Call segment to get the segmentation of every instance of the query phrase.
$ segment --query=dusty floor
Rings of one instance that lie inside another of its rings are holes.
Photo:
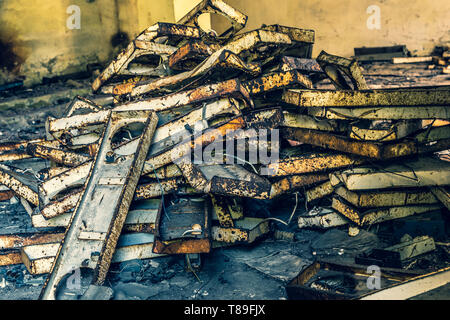
[[[105,284],[114,289],[114,299],[223,299],[228,300],[239,299],[243,300],[254,299],[287,299],[285,288],[286,282],[319,257],[350,260],[358,253],[373,247],[381,247],[396,243],[403,234],[407,233],[413,236],[432,233],[437,241],[449,243],[450,238],[449,217],[448,212],[425,215],[419,219],[404,219],[387,223],[382,226],[362,231],[357,237],[349,238],[345,229],[335,229],[326,231],[298,230],[294,221],[288,229],[280,224],[274,226],[278,229],[295,232],[295,241],[275,240],[271,235],[251,246],[232,247],[215,249],[211,254],[202,256],[203,266],[196,274],[198,278],[191,272],[187,271],[183,257],[163,257],[150,260],[138,260],[113,265]],[[375,63],[363,65],[370,88],[440,85],[450,85],[450,75],[442,75],[434,70],[426,70],[426,64],[404,65],[397,65]],[[64,107],[64,103],[30,110],[24,109],[0,110],[0,142],[40,137],[44,136],[44,125],[46,116],[58,116]],[[0,267],[0,299],[37,299],[46,276],[30,276],[23,265]],[[10,200],[0,203],[0,234],[35,232],[28,215],[18,201]],[[248,215],[264,217],[270,215],[287,220],[295,204],[295,200],[290,198],[282,201],[283,205],[250,200],[246,204]],[[437,250],[414,261],[409,265],[409,269],[423,269],[431,271],[450,265],[450,256],[449,247],[438,246]],[[448,285],[415,298],[419,299],[450,299],[450,286]],[[43,161],[27,160],[18,165],[37,171],[47,164]],[[305,205],[301,201],[296,212],[296,216],[305,212]],[[318,87],[322,88],[331,87],[331,83],[323,81]],[[12,98],[5,95],[0,102]],[[89,81],[80,81],[81,85],[87,85]],[[45,92],[48,88],[35,89]],[[65,87],[61,83],[58,88]]]

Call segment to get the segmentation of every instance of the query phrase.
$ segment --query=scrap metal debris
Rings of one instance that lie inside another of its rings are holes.
[[[369,89],[358,61],[404,57],[406,47],[354,49],[357,59],[347,59],[322,51],[316,59],[312,58],[315,31],[278,25],[264,25],[259,29],[238,33],[246,24],[248,17],[220,0],[203,0],[177,23],[158,23],[144,30],[93,82],[92,90],[114,97],[112,106],[102,106],[81,96],[74,99],[59,118],[49,117],[46,122],[46,138],[0,144],[0,201],[11,201],[18,198],[29,214],[32,225],[40,233],[0,235],[0,266],[23,263],[31,274],[48,274],[40,299],[65,299],[86,293],[66,291],[62,283],[78,269],[94,290],[102,286],[112,263],[180,254],[185,255],[189,270],[195,273],[201,261],[199,254],[207,254],[216,248],[253,244],[275,231],[274,239],[296,243],[295,230],[346,228],[350,237],[356,237],[360,230],[413,216],[436,212],[449,212],[450,161],[439,153],[450,149],[450,87]],[[384,290],[371,293],[359,285],[368,278],[360,265],[317,261],[302,272],[286,287],[290,298],[343,298],[378,297]],[[404,281],[424,273],[386,268],[401,268],[404,261],[437,250],[433,237],[423,236],[359,256],[357,263],[378,262],[383,268],[383,287],[402,286]],[[269,267],[278,254],[262,258],[256,269],[289,281],[303,262],[286,252],[283,256],[291,267],[280,275]],[[221,34],[199,28],[198,17],[205,13],[221,14],[230,21],[231,27]],[[295,205],[287,221],[252,207],[248,203],[291,203],[294,199]],[[21,168],[19,162],[25,159],[40,159],[46,168],[38,172]],[[318,90],[315,85],[323,79],[330,81],[337,90]],[[297,224],[291,223],[302,203],[306,206],[306,213],[297,216]],[[448,50],[441,54],[448,62]]]

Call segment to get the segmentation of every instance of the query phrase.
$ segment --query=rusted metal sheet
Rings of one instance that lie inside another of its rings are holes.
[[[77,96],[70,102],[63,113],[65,117],[69,117],[75,115],[85,114],[87,113],[100,111],[103,107],[90,100],[80,96]]]
[[[334,196],[332,204],[332,208],[336,210],[347,218],[355,223],[359,226],[367,226],[395,219],[398,219],[417,214],[420,214],[440,209],[442,205],[426,205],[404,206],[371,209],[362,211],[358,209],[338,198]]]
[[[112,263],[118,263],[138,259],[148,259],[162,256],[164,255],[152,253],[153,247],[154,235],[146,233],[135,233],[131,234],[123,234],[119,237],[118,244],[112,259]],[[45,244],[31,245],[22,248],[21,253],[22,261],[30,274],[35,275],[49,273],[58,251],[60,243],[49,243]]]
[[[287,139],[296,141],[321,147],[371,158],[380,159],[389,159],[442,150],[445,150],[448,146],[446,139],[442,139],[442,143],[434,143],[432,134],[422,141],[413,138],[405,138],[397,141],[387,142],[377,142],[357,140],[338,135],[320,131],[298,128],[283,128],[281,132],[283,137]],[[416,137],[422,137],[419,133]],[[434,128],[430,130],[435,130],[438,128]]]
[[[317,108],[326,107],[354,108],[373,107],[378,107],[380,108],[389,106],[394,107],[417,106],[415,107],[426,106],[447,106],[450,102],[450,87],[419,88],[414,88],[404,89],[404,88],[368,90],[358,90],[354,91],[344,90],[290,90],[286,91],[283,97],[283,101],[301,107],[313,107]]]
[[[292,42],[291,46],[282,50],[284,54],[302,58],[311,58],[312,51],[312,47],[315,41],[315,34],[314,30],[297,28],[293,27],[284,26],[275,24],[274,25],[263,26],[262,29],[281,33],[288,35]]]
[[[178,178],[182,176],[182,172],[179,169],[175,164],[169,164],[154,171],[147,174],[146,177],[153,179],[165,179]]]
[[[10,199],[14,196],[14,192],[12,191],[8,188],[4,186],[0,186],[0,201],[5,201]]]
[[[235,221],[235,227],[212,226],[212,240],[220,242],[224,242],[228,244],[240,244],[244,243],[249,244],[254,242],[258,239],[270,232],[270,221],[259,218],[253,218],[247,217],[243,219]]]
[[[136,207],[136,203],[141,203],[142,201],[133,201],[132,206],[126,217],[124,228],[132,228],[138,226],[143,229],[145,225],[154,225],[161,198],[154,199],[149,199],[144,201],[145,202],[149,201],[151,205]],[[68,226],[73,212],[68,212],[76,206],[77,198],[76,198],[72,207],[63,212],[56,215],[52,218],[46,219],[41,212],[34,212],[31,216],[31,221],[34,228],[64,227]],[[78,199],[80,194],[77,194]]]
[[[432,187],[430,189],[433,194],[446,208],[450,210],[450,191],[448,187]]]
[[[26,159],[34,157],[28,153],[27,154],[27,149],[28,145],[34,144],[38,144],[44,146],[57,148],[61,145],[59,141],[50,141],[43,139],[37,139],[35,140],[18,142],[14,143],[10,143],[2,144],[0,147],[0,162],[20,160]]]
[[[154,155],[175,145],[184,141],[186,137],[191,135],[193,130],[197,128],[200,124],[204,130],[209,126],[213,126],[212,121],[222,115],[229,120],[231,114],[232,115],[236,116],[240,114],[240,103],[236,99],[230,98],[225,98],[210,103],[206,103],[201,107],[196,107],[191,111],[178,117],[167,123],[158,127],[155,133],[149,153],[149,156]]]
[[[430,191],[422,189],[406,189],[391,191],[367,191],[363,192],[351,191],[342,186],[335,189],[335,193],[356,207],[360,208],[377,207],[405,206],[409,205],[432,204],[438,203],[436,198]]]
[[[165,194],[173,193],[180,188],[182,183],[182,179],[178,178],[169,179],[157,182],[144,184],[137,187],[135,193],[134,200],[150,199],[160,197]]]
[[[290,71],[286,71],[269,74],[264,75],[259,78],[251,79],[241,85],[246,88],[250,95],[255,95],[277,90],[285,89],[294,86],[298,87],[300,85],[306,88],[312,88],[313,84],[307,75],[302,74],[296,70],[292,70]]]
[[[367,190],[393,188],[422,187],[429,186],[443,186],[450,185],[450,163],[431,157],[422,157],[418,159],[405,160],[397,164],[393,164],[381,167],[375,166],[364,166],[346,170],[340,173],[332,173],[331,175],[336,177],[343,182],[348,190]]]
[[[434,251],[436,248],[436,246],[433,238],[428,236],[420,236],[413,239],[407,240],[400,243],[383,249],[383,250],[387,251],[399,253],[399,260],[404,261],[415,257],[428,252]]]
[[[232,79],[223,82],[202,86],[187,91],[177,92],[161,97],[152,98],[134,102],[131,102],[116,106],[113,110],[118,111],[147,110],[157,111],[161,111],[185,105],[193,104],[226,96],[230,96],[242,99],[252,107],[252,102],[249,96],[249,94],[241,84],[239,79]]]
[[[317,73],[323,73],[323,71],[320,66],[316,59],[300,58],[287,56],[283,56],[282,59],[281,70],[283,71],[298,70],[298,71],[310,73],[310,72]]]
[[[81,154],[73,151],[56,148],[48,147],[37,144],[29,144],[27,147],[27,152],[32,156],[50,160],[68,167],[73,167],[81,164],[84,162],[91,160],[91,156],[85,154]]]
[[[203,42],[204,41],[191,41],[186,44],[180,47],[169,57],[168,61],[169,67],[175,70],[192,70],[198,65],[206,58],[213,54],[216,51],[220,49],[220,46],[216,44]]]
[[[388,122],[377,122],[371,125],[359,124],[352,125],[350,129],[350,138],[359,140],[378,141],[388,141],[397,140],[405,137],[421,129],[422,129],[422,120],[408,120],[410,121]]]
[[[0,235],[0,250],[9,249],[19,249],[24,246],[47,243],[58,242],[62,241],[63,237],[64,237],[64,233],[35,233],[33,234],[20,234]]]
[[[230,6],[224,2],[220,0],[203,0],[195,7],[182,18],[177,22],[180,24],[186,24],[190,25],[192,24],[199,27],[198,18],[203,14],[207,13],[211,13],[218,14],[223,16],[231,23],[231,27],[218,36],[213,36],[213,38],[217,38],[218,40],[223,41],[228,39],[232,37],[239,31],[245,27],[248,17],[234,8]]]
[[[347,90],[352,89],[348,84],[343,76],[344,74],[349,77],[353,85],[353,89],[358,90],[370,89],[367,85],[361,69],[357,61],[329,54],[322,50],[317,58],[317,62],[319,63],[321,67],[331,80],[338,90]]]
[[[193,136],[193,139],[189,139],[186,141],[177,145],[168,151],[164,151],[155,155],[153,155],[146,160],[143,171],[144,175],[154,171],[159,168],[176,161],[181,158],[191,153],[194,149],[206,146],[213,142],[226,136],[226,134],[245,127],[245,122],[243,117],[236,117],[226,123],[204,131],[202,135],[198,136]]]
[[[284,117],[284,121],[283,126],[288,127],[309,129],[316,130],[332,132],[343,132],[347,130],[348,126],[346,122],[334,120],[320,119],[307,115],[298,114],[285,111],[283,113]]]
[[[85,183],[92,166],[93,161],[87,161],[77,166],[72,168],[71,168],[39,184],[38,190],[39,194],[40,205],[41,209],[52,201],[57,200],[60,193],[67,195],[67,190],[69,189],[82,188]]]
[[[298,216],[298,226],[300,229],[305,228],[313,228],[326,229],[330,228],[337,227],[349,224],[349,220],[347,219],[337,212],[331,209],[320,208],[317,210],[314,209],[307,213],[309,214]]]
[[[179,201],[168,206],[161,205],[157,217],[153,252],[163,254],[207,253],[211,250],[210,235],[210,230],[211,226],[210,219],[210,208],[209,199],[196,197],[182,198]]]
[[[136,84],[131,91],[131,96],[135,97],[145,94],[152,94],[160,92],[164,90],[177,89],[188,82],[192,83],[197,79],[202,76],[209,73],[219,72],[222,75],[227,73],[230,74],[229,78],[233,76],[235,71],[239,73],[246,73],[254,76],[259,74],[261,72],[261,68],[258,64],[252,63],[247,63],[242,60],[234,53],[228,50],[219,50],[214,53],[207,59],[192,70],[181,73],[171,76],[165,77]]]
[[[449,109],[445,106],[425,106],[413,107],[407,106],[409,107],[383,107],[361,108],[355,108],[351,109],[347,108],[336,108],[332,107],[314,108],[308,108],[308,114],[311,116],[335,120],[352,120],[356,119],[377,120],[404,120],[427,119],[450,119],[450,114]]]
[[[43,139],[36,139],[36,140],[16,142],[4,143],[0,143],[0,162],[7,161],[11,161],[25,159],[33,157],[26,153],[26,148],[28,144],[33,143],[41,142],[46,141]]]
[[[17,250],[10,250],[12,251],[4,252],[0,252],[0,266],[4,266],[21,264],[22,262],[22,260],[20,252]]]
[[[332,194],[334,190],[334,187],[329,180],[320,184],[305,191],[305,197],[307,202],[312,202],[323,198],[328,195]]]
[[[238,165],[196,165],[188,161],[180,161],[177,165],[183,173],[186,180],[194,189],[202,192],[222,195],[227,196],[235,196],[262,199],[267,199],[270,195],[270,182],[266,179],[254,173],[249,171]]]
[[[292,157],[275,162],[268,165],[269,170],[271,170],[273,176],[285,176],[299,174],[318,172],[332,171],[332,170],[360,164],[364,163],[364,160],[358,157],[344,154],[322,153],[310,153],[305,155],[297,157]]]
[[[22,173],[16,172],[11,168],[4,165],[0,165],[0,184],[1,184],[7,187],[12,191],[19,196],[24,198],[35,206],[39,204],[37,189],[37,180],[32,176],[26,173]]]
[[[111,112],[102,140],[88,179],[86,183],[85,190],[76,207],[68,227],[49,276],[40,295],[40,299],[56,299],[55,292],[61,286],[60,281],[75,268],[85,267],[94,271],[93,283],[102,284],[108,271],[120,232],[124,224],[149,146],[157,124],[157,117],[154,113],[146,112]],[[143,123],[142,133],[139,139],[139,143],[134,152],[129,155],[118,156],[113,152],[111,144],[116,133],[129,123]],[[95,214],[98,210],[102,212],[101,218]]]
[[[200,38],[200,30],[195,27],[165,23],[158,23],[151,26],[138,35],[134,41],[129,44],[127,48],[123,50],[116,59],[112,61],[108,67],[96,78],[92,85],[92,88],[95,93],[101,86],[115,75],[119,73],[131,63],[134,59],[143,54],[164,55],[171,55],[176,49],[165,44],[156,42],[158,38]]]
[[[328,174],[320,173],[310,174],[296,175],[283,178],[282,179],[272,183],[272,186],[270,192],[270,198],[274,198],[280,195],[287,193],[292,192],[298,189],[316,184],[328,180]]]

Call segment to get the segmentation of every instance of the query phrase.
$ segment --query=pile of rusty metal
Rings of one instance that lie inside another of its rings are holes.
[[[0,182],[3,186],[0,197],[6,199],[14,193],[29,212],[34,228],[63,227],[66,232],[3,236],[2,249],[20,248],[20,254],[10,253],[10,263],[24,263],[32,274],[49,274],[40,298],[49,299],[61,297],[60,285],[73,271],[80,268],[98,285],[103,283],[111,263],[170,254],[187,254],[188,260],[215,247],[252,242],[270,232],[273,219],[245,217],[243,198],[267,200],[303,195],[309,204],[332,195],[332,209],[298,218],[299,227],[329,227],[349,225],[351,233],[372,224],[449,207],[450,163],[433,156],[435,152],[449,149],[450,125],[436,126],[435,119],[449,120],[450,88],[432,88],[369,90],[357,62],[322,52],[316,59],[311,59],[315,31],[277,25],[264,26],[256,30],[237,34],[246,24],[248,17],[219,0],[204,0],[176,24],[158,23],[144,30],[98,77],[92,85],[93,91],[115,96],[113,106],[100,106],[81,96],[72,101],[61,118],[49,118],[46,123],[46,137],[40,140],[0,144]],[[220,35],[213,31],[204,31],[198,26],[197,17],[207,12],[221,14],[230,20],[232,26]],[[14,161],[40,157],[52,165],[36,174],[16,169]],[[330,79],[338,90],[315,90],[314,84],[324,79]],[[425,128],[424,119],[434,119]]]

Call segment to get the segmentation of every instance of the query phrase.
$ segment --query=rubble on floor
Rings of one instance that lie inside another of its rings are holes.
[[[448,245],[450,163],[444,152],[450,148],[450,86],[374,88],[356,59],[346,59],[323,51],[313,60],[314,30],[275,25],[237,34],[245,25],[248,17],[219,0],[204,0],[176,24],[159,22],[143,31],[93,82],[92,90],[105,96],[100,100],[75,97],[59,117],[49,116],[45,123],[45,135],[22,141],[5,141],[0,144],[0,265],[3,287],[12,283],[19,287],[26,282],[40,287],[40,299],[217,299],[356,298],[367,297],[426,277],[435,279],[429,290],[446,283],[450,263]],[[218,13],[229,19],[232,27],[220,35],[200,29],[196,18],[206,12]],[[389,271],[382,287],[358,289],[369,271],[361,262],[374,261]],[[391,227],[399,222],[414,224],[410,219],[427,219],[421,226],[400,235]],[[242,288],[242,281],[253,281],[262,283]],[[314,278],[323,269],[332,276]],[[358,57],[375,53],[359,51]],[[411,250],[421,245],[420,254]],[[188,296],[182,290],[192,288]],[[97,102],[114,101],[112,105]]]

